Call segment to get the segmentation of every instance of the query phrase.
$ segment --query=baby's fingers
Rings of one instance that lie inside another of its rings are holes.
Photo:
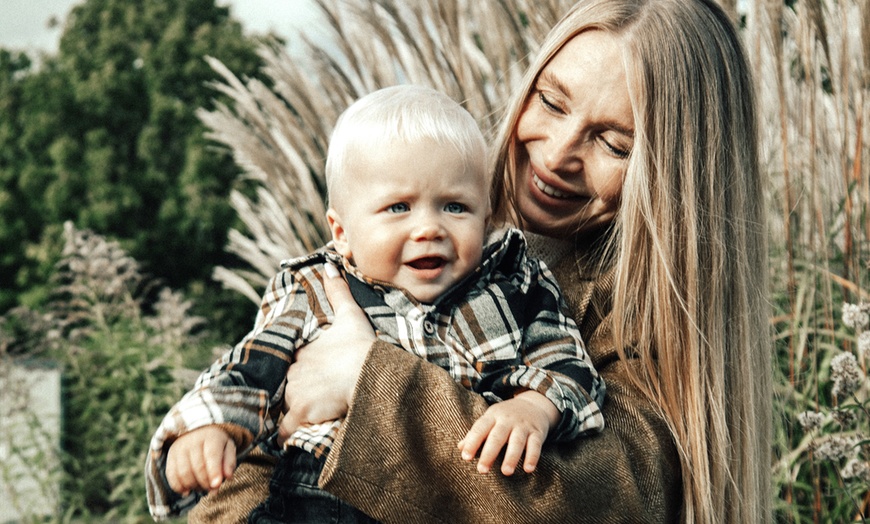
[[[235,442],[229,439],[224,450],[224,456],[223,465],[224,469],[223,473],[225,479],[231,478],[236,467],[236,449]]]
[[[188,488],[199,489],[209,489],[211,481],[209,475],[207,461],[202,448],[197,449],[193,449],[189,455],[190,470],[195,478],[195,481],[193,485],[188,485]]]
[[[527,434],[518,428],[514,428],[509,437],[501,469],[502,474],[509,476],[513,474],[526,446],[526,438]]]
[[[225,438],[223,439],[208,439],[203,442],[203,451],[205,475],[204,478],[199,478],[201,488],[212,490],[219,488],[225,479],[230,477],[235,469],[235,444],[231,439]]]
[[[471,461],[476,455],[478,450],[486,439],[492,427],[494,421],[483,416],[475,422],[472,427],[465,436],[458,444],[461,454],[462,459],[466,461]]]
[[[543,444],[543,440],[540,434],[532,432],[529,436],[526,446],[523,468],[526,473],[531,473],[535,471],[539,461]]]
[[[479,473],[484,474],[489,472],[511,434],[511,428],[503,424],[494,424],[490,430],[479,456],[477,468]]]
[[[171,489],[175,492],[185,496],[189,493],[189,486],[196,480],[190,470],[188,458],[186,454],[174,453],[172,448],[170,448],[165,471],[167,481]]]
[[[173,491],[185,496],[192,490],[200,489],[200,477],[205,478],[205,474],[204,465],[201,460],[201,453],[192,452],[186,448],[180,449],[173,453],[173,448],[170,448],[166,471],[167,480]],[[199,467],[201,472],[196,471]]]

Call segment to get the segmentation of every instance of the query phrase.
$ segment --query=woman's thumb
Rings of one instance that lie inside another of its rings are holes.
[[[323,282],[324,288],[329,302],[336,314],[341,310],[346,309],[349,305],[358,310],[359,308],[352,296],[346,281],[341,276],[337,268],[332,264],[328,262],[324,266],[326,277]]]

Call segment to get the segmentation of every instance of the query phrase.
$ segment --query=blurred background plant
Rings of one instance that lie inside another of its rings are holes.
[[[870,5],[866,1],[767,2],[754,5],[758,26],[748,25],[749,44],[756,61],[762,113],[763,153],[769,177],[770,203],[771,265],[774,311],[772,319],[777,367],[777,428],[774,469],[778,493],[777,515],[783,522],[844,522],[869,518],[867,480],[861,480],[868,456],[859,445],[870,432],[870,417],[865,409],[867,356],[858,341],[865,341],[852,313],[867,310],[870,255],[870,167],[868,163],[868,122],[870,107]],[[842,475],[845,460],[830,452],[849,444],[852,474]],[[806,413],[824,413],[822,419]]]
[[[52,280],[52,291],[45,314],[22,307],[8,313],[0,323],[0,367],[7,380],[2,391],[3,420],[27,420],[25,434],[12,435],[13,453],[31,458],[24,462],[28,470],[48,472],[43,488],[46,504],[56,501],[62,521],[101,520],[130,522],[150,520],[142,493],[143,467],[147,443],[156,425],[215,353],[202,341],[203,318],[190,315],[191,302],[165,287],[158,291],[158,300],[149,305],[142,301],[151,285],[140,273],[139,264],[122,250],[118,243],[86,230],[78,230],[68,221],[64,226],[64,248]],[[25,387],[22,375],[13,375],[14,365],[24,356],[55,362],[63,371],[61,406],[63,415],[59,442],[52,443],[45,433],[57,431],[48,422],[33,416],[33,403],[48,402],[31,387]],[[9,500],[26,500],[33,505],[33,493],[18,493],[14,475],[25,476],[19,471],[5,471]],[[36,520],[47,513],[44,504],[18,507],[19,514]]]
[[[149,278],[121,246],[131,242],[110,231],[87,232],[89,221],[63,227],[65,241],[40,241],[42,248],[66,246],[60,265],[43,256],[51,279],[31,308],[12,308],[0,322],[4,360],[17,355],[51,355],[64,371],[65,424],[60,452],[63,517],[128,521],[146,520],[141,474],[142,454],[160,417],[212,356],[210,338],[234,343],[245,329],[223,319],[251,317],[262,289],[281,259],[307,252],[325,241],[323,165],[328,136],[339,113],[354,99],[381,86],[402,82],[429,84],[463,102],[490,136],[505,104],[543,34],[574,0],[433,0],[419,3],[396,0],[316,0],[330,34],[315,41],[300,35],[302,50],[291,55],[282,42],[272,39],[251,44],[257,55],[250,62],[229,60],[213,52],[203,60],[210,68],[208,104],[200,97],[185,106],[195,111],[203,127],[189,131],[196,145],[208,140],[220,147],[194,155],[204,160],[212,153],[234,161],[236,180],[208,201],[227,204],[237,217],[225,224],[226,254],[201,261],[201,269],[246,302],[201,302],[208,288],[200,273],[176,292],[157,270],[161,241],[147,232],[147,220],[137,225],[151,242],[137,246],[134,257],[147,256]],[[776,354],[776,431],[771,460],[775,481],[777,522],[842,522],[867,519],[870,498],[868,389],[866,376],[870,269],[870,0],[723,0],[739,25],[755,68],[762,125],[762,160],[768,179],[772,290],[771,332]],[[0,88],[23,97],[37,83],[0,82]],[[202,237],[179,227],[176,242],[198,244]],[[27,68],[2,50],[12,72]],[[77,171],[43,166],[52,177]],[[182,216],[199,200],[174,208]],[[117,0],[87,0],[105,8]],[[212,187],[203,175],[194,187]],[[222,333],[206,329],[215,325],[225,326]],[[11,197],[26,198],[28,193],[17,190]]]

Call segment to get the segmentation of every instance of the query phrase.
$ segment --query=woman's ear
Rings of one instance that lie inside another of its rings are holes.
[[[346,232],[343,226],[342,221],[338,213],[333,208],[329,208],[326,214],[326,216],[332,235],[333,244],[337,252],[348,259],[352,259],[352,254],[349,245]]]

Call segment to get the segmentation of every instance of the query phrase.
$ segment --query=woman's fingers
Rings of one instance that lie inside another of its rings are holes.
[[[365,315],[354,299],[347,283],[341,276],[336,267],[329,262],[324,265],[326,276],[323,280],[323,285],[329,302],[335,313],[337,318],[347,315],[353,316],[360,315],[365,321]]]
[[[347,284],[335,267],[327,264],[323,285],[335,315],[333,323],[322,331],[317,338],[296,351],[294,363],[288,369],[285,393],[285,415],[279,429],[279,443],[283,441],[301,425],[325,422],[343,417],[346,413],[352,397],[354,388],[371,345],[375,339],[375,333],[364,312],[356,303]]]

